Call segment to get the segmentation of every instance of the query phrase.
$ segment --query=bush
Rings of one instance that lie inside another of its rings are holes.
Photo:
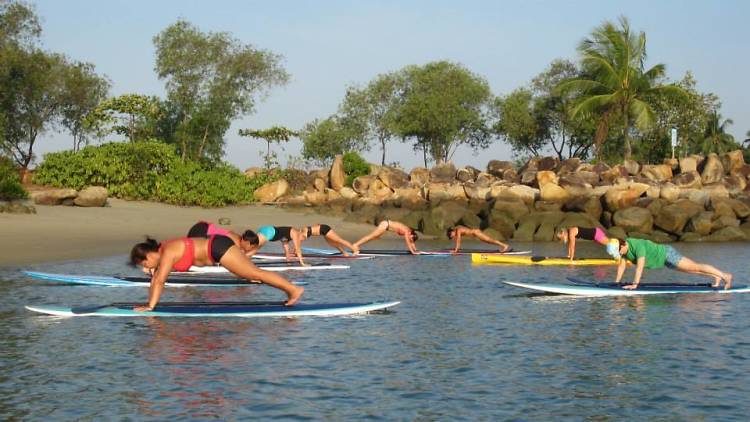
[[[344,171],[347,176],[345,183],[345,185],[351,187],[354,179],[360,176],[369,174],[370,170],[370,166],[357,152],[348,152],[343,155],[343,161]]]
[[[92,185],[105,186],[112,196],[120,198],[154,200],[180,205],[221,206],[229,204],[252,202],[254,189],[274,179],[274,175],[262,174],[250,180],[235,167],[223,164],[216,167],[207,167],[195,162],[182,162],[176,154],[173,146],[152,140],[133,143],[111,143],[98,146],[89,146],[76,153],[70,151],[46,154],[44,161],[36,170],[34,179],[35,183],[78,189]]]
[[[28,193],[23,188],[20,182],[20,177],[14,164],[8,159],[4,157],[0,157],[0,200],[9,201],[13,200],[24,199],[28,197]]]

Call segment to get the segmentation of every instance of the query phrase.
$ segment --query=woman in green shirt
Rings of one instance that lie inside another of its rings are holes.
[[[706,275],[710,276],[715,280],[711,287],[719,287],[723,279],[725,289],[730,289],[732,281],[732,274],[723,272],[711,265],[699,263],[681,255],[673,246],[657,244],[649,240],[630,238],[624,240],[612,239],[607,246],[607,252],[616,259],[620,259],[615,282],[619,283],[623,276],[626,264],[629,261],[636,264],[635,274],[633,284],[624,286],[625,289],[636,289],[639,285],[642,274],[644,268],[657,269],[666,266],[670,268],[689,273]]]

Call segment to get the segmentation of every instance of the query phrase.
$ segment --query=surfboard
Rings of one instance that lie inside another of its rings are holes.
[[[27,310],[47,315],[68,317],[73,316],[135,317],[287,317],[310,316],[337,316],[367,313],[375,311],[382,311],[398,305],[400,301],[390,301],[386,302],[356,303],[310,304],[299,304],[292,306],[284,306],[283,302],[220,302],[216,303],[170,302],[159,303],[153,311],[139,312],[132,309],[136,306],[140,306],[144,303],[115,303],[98,306],[67,307],[46,305],[29,305],[25,307]]]
[[[306,259],[319,259],[323,260],[334,259],[344,259],[355,260],[372,259],[374,256],[352,256],[354,255],[346,256],[342,255],[318,254],[305,254],[304,257]],[[259,253],[252,256],[252,258],[257,259],[264,261],[279,261],[286,260],[286,256],[282,253]]]
[[[351,267],[345,265],[335,265],[328,263],[313,263],[308,266],[301,266],[296,264],[292,265],[286,262],[274,262],[266,264],[259,263],[255,265],[259,268],[268,271],[278,272],[289,271],[300,271],[323,270],[348,269]],[[188,274],[201,274],[224,273],[229,273],[229,270],[221,266],[202,266],[204,267],[191,266],[188,272],[174,272],[172,273],[181,275]]]
[[[472,263],[493,263],[504,264],[527,265],[561,265],[584,266],[594,266],[617,265],[618,261],[611,259],[587,258],[576,258],[572,260],[565,257],[524,256],[509,256],[501,254],[475,253],[472,256]]]
[[[412,254],[407,250],[372,250],[364,249],[356,256],[372,257],[395,256],[411,256]],[[495,253],[501,255],[521,255],[531,253],[531,251],[512,251],[501,253],[496,249],[463,249],[454,255],[466,255],[477,253]],[[319,255],[338,256],[342,254],[337,250],[321,248],[312,248],[302,247],[303,252]],[[432,251],[420,251],[420,256],[453,256],[452,250],[434,250]]]
[[[543,292],[570,295],[602,297],[600,296],[635,296],[665,294],[695,294],[716,293],[720,294],[733,293],[749,293],[750,289],[747,285],[735,285],[730,289],[714,288],[707,284],[642,284],[635,290],[622,289],[622,285],[617,285],[613,283],[602,283],[588,282],[573,278],[573,284],[541,283],[530,283],[503,281],[507,285]]]
[[[150,283],[150,277],[140,276],[121,276],[117,277],[105,276],[90,276],[59,274],[29,271],[24,271],[25,274],[33,278],[38,279],[72,284],[96,286],[119,287],[125,287],[142,286],[149,287]],[[170,276],[167,281],[166,285],[172,287],[244,287],[260,284],[258,283],[251,283],[235,277],[204,277],[188,276],[184,277],[176,276]],[[307,282],[302,282],[294,281],[293,284],[298,285],[307,285]]]

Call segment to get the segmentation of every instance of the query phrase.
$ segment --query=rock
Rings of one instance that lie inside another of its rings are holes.
[[[409,174],[410,183],[416,187],[421,187],[425,185],[430,182],[430,170],[422,167],[415,167]]]
[[[507,189],[507,192],[516,196],[523,200],[528,206],[532,206],[536,199],[540,197],[540,191],[537,189],[522,185],[514,185]]]
[[[460,218],[459,224],[472,228],[481,228],[482,223],[482,219],[474,213],[468,211]]]
[[[384,185],[391,189],[403,188],[408,184],[409,180],[409,176],[405,172],[401,170],[396,168],[386,167],[381,167],[379,172],[377,174],[378,179],[382,181]]]
[[[733,216],[722,215],[712,221],[712,230],[716,231],[722,229],[726,227],[734,227],[739,228],[740,224],[739,220],[738,220]]]
[[[456,175],[456,169],[452,162],[445,162],[447,163],[436,164],[430,171],[430,180],[433,182],[443,183],[447,183],[455,181]]]
[[[515,198],[517,199],[499,199],[495,201],[492,209],[498,213],[504,213],[509,217],[513,224],[517,223],[523,215],[529,214],[529,207],[522,200]]]
[[[520,183],[527,186],[536,186],[536,178],[537,170],[527,170],[523,172],[520,174],[521,178]]]
[[[543,157],[540,161],[539,159],[537,170],[542,171],[553,171],[557,169],[560,165],[560,161],[558,157],[551,157]]]
[[[453,201],[446,201],[429,211],[432,217],[433,217],[439,231],[438,233],[429,233],[425,232],[425,234],[431,234],[440,235],[444,234],[447,228],[453,227],[459,223],[464,215],[467,214],[467,209],[465,206]]]
[[[102,207],[106,205],[108,195],[108,191],[105,187],[97,186],[89,186],[80,191],[73,201],[75,205],[83,207]]]
[[[680,237],[680,241],[683,242],[690,243],[699,242],[703,242],[707,241],[707,236],[704,236],[700,234],[692,232],[684,232]]]
[[[19,214],[36,214],[36,208],[25,201],[12,201],[8,202],[4,201],[0,201],[0,213]]]
[[[463,199],[467,199],[464,188],[461,184],[453,183],[438,183],[432,182],[428,184],[427,192],[428,190],[427,198],[430,202],[435,203],[446,200]]]
[[[253,178],[261,174],[265,173],[265,169],[258,167],[250,167],[245,170],[244,173],[248,178]]]
[[[680,193],[680,199],[686,199],[697,204],[701,204],[704,208],[710,202],[710,197],[707,193],[702,190],[694,189],[683,189]]]
[[[680,173],[684,173],[697,172],[697,160],[693,157],[685,157],[679,159]]]
[[[512,169],[508,169],[503,175],[503,180],[514,183],[520,183],[521,179],[518,175],[516,171]]]
[[[479,173],[476,178],[475,182],[477,186],[488,187],[490,186],[497,180],[496,177],[488,173]]]
[[[663,165],[644,165],[640,175],[651,180],[658,181],[667,181],[673,177],[672,170],[670,166],[662,164]]]
[[[327,200],[328,196],[323,192],[316,191],[310,192],[305,191],[303,195],[304,195],[304,200],[307,205],[318,206],[325,204]]]
[[[704,184],[702,189],[709,197],[714,198],[729,198],[729,193],[727,189],[723,183],[713,183],[711,184]]]
[[[701,180],[704,185],[721,181],[724,175],[724,168],[719,157],[715,154],[711,152],[706,159],[701,175]]]
[[[696,172],[685,172],[672,178],[671,183],[679,188],[684,189],[700,189],[702,186],[702,180],[700,175]]]
[[[744,219],[750,216],[750,206],[746,203],[742,201],[735,199],[726,199],[712,198],[712,204],[720,202],[727,204],[731,207],[734,212],[734,215],[738,218]]]
[[[641,171],[641,167],[639,163],[633,160],[625,159],[622,164],[625,169],[627,170],[628,174],[633,176],[638,175]]]
[[[360,176],[354,179],[352,185],[353,190],[357,193],[361,195],[365,195],[368,191],[373,181],[378,180],[375,176],[369,175],[363,175],[365,176]]]
[[[553,183],[549,182],[541,186],[540,193],[540,199],[543,201],[553,202],[557,202],[561,204],[567,201],[572,196],[565,189]]]
[[[722,159],[722,163],[724,170],[730,173],[734,172],[740,169],[745,165],[743,151],[740,149],[732,151],[723,154]]]
[[[376,221],[381,212],[381,208],[379,206],[366,203],[359,208],[346,216],[345,215],[344,221],[358,222],[363,223],[371,224],[375,224]]]
[[[611,228],[607,229],[608,237],[611,238],[621,239],[624,240],[627,236],[627,234],[623,228],[619,227],[609,227]]]
[[[663,162],[663,164],[668,166],[672,172],[672,173],[676,172],[679,168],[679,160],[676,158],[665,158]]]
[[[466,168],[457,169],[456,178],[458,181],[463,183],[473,181],[475,176],[473,172],[470,170]]]
[[[539,163],[542,159],[539,157],[532,157],[527,160],[527,161],[518,171],[519,174],[529,170],[536,171],[540,170],[539,169]]]
[[[720,216],[729,216],[735,219],[736,215],[729,200],[719,199],[721,198],[711,199],[708,209],[714,212],[715,216],[714,218],[718,218]]]
[[[538,228],[543,224],[546,226],[539,238],[540,241],[545,236],[547,232],[554,233],[554,229],[563,219],[565,215],[561,212],[533,212],[522,217],[514,234],[513,237],[516,241],[533,241]]]
[[[674,239],[670,235],[664,232],[655,229],[652,233],[630,232],[628,233],[628,237],[632,238],[641,239],[646,239],[656,243],[671,243]]]
[[[653,217],[649,211],[645,209],[636,207],[629,207],[627,208],[621,209],[614,213],[613,220],[614,224],[628,232],[635,231],[645,233],[651,233],[654,220]]]
[[[560,186],[567,192],[570,197],[586,197],[590,196],[593,192],[591,185],[586,183],[578,182],[573,180],[567,176],[563,176],[560,181]]]
[[[733,170],[731,173],[732,175],[736,175],[747,180],[749,176],[750,178],[750,165],[746,164],[744,165],[738,169]]]
[[[577,157],[573,157],[562,161],[557,171],[560,176],[567,174],[576,172],[581,164],[581,160]]]
[[[746,236],[746,238],[750,239],[750,222],[746,222],[740,225],[740,229],[743,231]]]
[[[389,188],[381,181],[378,179],[374,179],[376,180],[372,180],[367,191],[366,197],[377,202],[381,202],[387,199],[392,198],[394,192]]]
[[[491,187],[479,187],[476,183],[472,182],[466,182],[463,186],[466,195],[469,199],[480,200],[488,200],[490,197]]]
[[[720,242],[731,241],[747,240],[747,235],[746,237],[745,232],[738,227],[726,227],[714,232],[705,238],[708,241]]]
[[[63,206],[74,206],[75,204],[75,198],[67,198],[63,200],[61,204]]]
[[[513,236],[516,228],[516,223],[510,216],[503,212],[493,209],[490,213],[488,220],[488,227],[491,228],[501,235],[502,239],[507,239]]]
[[[579,171],[574,174],[579,178],[585,183],[592,185],[592,186],[598,184],[600,181],[600,177],[598,173],[590,171]]]
[[[670,233],[680,234],[689,220],[700,212],[702,212],[702,208],[690,207],[687,202],[682,202],[669,205],[662,207],[654,220],[654,224],[658,227]]]
[[[573,211],[582,212],[588,215],[597,221],[601,218],[602,212],[602,207],[600,199],[595,197],[590,197],[586,198],[582,197],[570,200],[564,205],[563,209],[566,211]]]
[[[538,171],[536,174],[537,185],[541,188],[543,186],[547,184],[558,184],[558,176],[554,172],[546,170]]]
[[[330,170],[329,179],[329,183],[331,188],[338,191],[343,187],[346,180],[346,175],[344,170],[343,161],[343,155],[336,155],[333,162]]]
[[[508,238],[504,236],[493,228],[487,228],[483,230],[484,234],[494,239],[495,239],[502,241],[508,240],[506,239]]]
[[[396,221],[401,222],[410,227],[414,227],[416,228],[419,224],[419,219],[414,226],[405,221],[410,214],[412,214],[411,210],[400,208],[385,208],[377,215],[375,219],[374,224],[378,224],[385,220],[392,220]],[[414,223],[413,221],[410,223]]]
[[[636,186],[622,188],[620,187],[614,187],[607,191],[604,197],[607,208],[612,211],[615,211],[626,208],[631,207],[642,194],[647,190],[648,186],[646,185],[634,185]]]
[[[554,201],[542,201],[544,200],[535,202],[534,207],[535,211],[541,211],[539,212],[548,211],[559,211],[562,209],[563,203]]]
[[[339,192],[342,197],[346,199],[354,199],[359,197],[359,196],[352,188],[348,187],[343,187]]]
[[[711,233],[712,227],[712,222],[714,213],[710,211],[703,211],[693,216],[689,221],[684,231],[694,232],[702,235],[707,235]]]
[[[513,164],[508,161],[490,160],[487,165],[487,173],[498,178],[502,178],[504,174],[507,170],[513,170]]]
[[[628,171],[623,165],[617,165],[613,167],[601,172],[599,172],[600,180],[608,184],[612,184],[619,178],[628,176]],[[595,166],[595,171],[598,166],[604,163],[600,163]]]
[[[593,218],[589,215],[585,213],[579,212],[569,212],[565,214],[564,219],[560,222],[559,227],[582,227],[587,228],[602,227],[598,220]]]
[[[315,178],[313,182],[313,186],[316,191],[323,192],[327,189],[327,185],[325,181],[323,179],[319,178]]]
[[[747,179],[743,177],[736,173],[731,175],[724,178],[722,183],[726,188],[730,196],[736,196],[742,193],[747,187]]]
[[[679,197],[680,193],[680,189],[672,183],[667,182],[660,186],[660,190],[659,197],[664,200],[668,202],[675,202]]]
[[[36,205],[59,205],[66,199],[72,199],[78,196],[78,192],[74,189],[52,189],[43,191],[31,192],[30,196]]]
[[[655,199],[660,198],[660,193],[661,189],[660,186],[656,185],[650,185],[647,189],[645,193],[646,197],[649,198]]]

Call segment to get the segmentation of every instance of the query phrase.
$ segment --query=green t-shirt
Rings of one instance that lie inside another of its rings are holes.
[[[641,239],[627,238],[626,242],[628,246],[628,250],[625,256],[626,259],[635,263],[639,257],[646,257],[645,268],[654,269],[665,267],[666,249],[663,245],[657,244],[649,240]]]

